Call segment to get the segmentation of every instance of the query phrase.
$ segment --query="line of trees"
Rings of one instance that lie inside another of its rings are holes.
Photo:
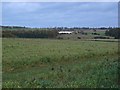
[[[111,36],[116,38],[114,39],[120,39],[120,28],[115,28],[113,29],[107,30],[105,33],[106,36]]]
[[[56,38],[56,37],[58,33],[56,30],[14,30],[16,31],[12,30],[3,30],[2,33],[2,37],[11,38],[9,37],[16,38],[14,37],[21,38]]]
[[[26,38],[56,38],[58,34],[58,31],[65,30],[71,30],[73,31],[78,29],[78,30],[82,29],[78,27],[69,28],[65,27],[61,27],[47,28],[30,28],[26,27],[14,26],[0,26],[1,29],[2,27],[2,37],[7,37],[7,38],[11,37]],[[106,29],[105,35],[107,36],[111,36],[117,38],[115,39],[120,39],[120,28],[110,28],[112,27],[106,28],[102,27],[99,29],[103,30],[101,29]],[[87,30],[91,28],[87,27],[83,27],[82,30],[84,29],[86,30],[87,28]],[[92,28],[96,31],[97,30],[96,28]]]
[[[79,30],[82,29],[83,30],[96,29],[106,30],[107,29],[112,29],[116,27],[111,28],[113,27],[101,27],[97,28],[83,27],[53,27],[39,28],[31,28],[23,26],[24,27],[20,26],[0,26],[2,29],[10,30],[13,29],[11,30],[16,29],[26,29],[24,30],[28,29],[32,29],[37,30],[35,29],[44,30],[42,29],[47,30],[52,30],[50,29],[55,30],[59,30],[57,31],[66,30],[71,30],[69,31],[73,30],[71,31],[75,30]]]

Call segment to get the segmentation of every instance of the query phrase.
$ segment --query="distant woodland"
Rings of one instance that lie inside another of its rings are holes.
[[[2,37],[8,38],[12,37],[13,38],[56,38],[58,34],[58,31],[76,31],[85,30],[89,30],[93,29],[95,31],[99,30],[97,29],[102,30],[106,30],[105,35],[107,36],[111,36],[117,38],[115,39],[119,39],[120,37],[120,28],[111,28],[113,27],[105,28],[106,27],[96,28],[82,27],[83,28],[75,27],[72,28],[62,27],[46,28],[30,28],[26,27],[14,26],[0,26],[0,27],[2,30]]]

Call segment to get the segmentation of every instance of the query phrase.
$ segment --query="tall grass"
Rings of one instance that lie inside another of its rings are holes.
[[[87,87],[117,87],[117,62],[118,58],[117,57],[118,49],[117,42],[105,42],[87,41],[83,41],[77,40],[79,41],[67,40],[59,40],[39,39],[3,39],[3,87],[31,87],[31,88],[35,87],[39,88],[40,87],[80,87],[80,88]]]

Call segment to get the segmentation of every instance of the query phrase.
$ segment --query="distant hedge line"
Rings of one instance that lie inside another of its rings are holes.
[[[31,30],[14,30],[16,31],[10,30],[3,30],[2,33],[2,37],[5,38],[3,37],[7,38],[11,38],[9,37],[16,38],[56,38],[58,32],[56,31],[58,30],[33,30],[35,31]]]
[[[105,33],[106,36],[111,36],[117,38],[115,39],[120,39],[120,28],[115,28],[113,29],[107,30]]]

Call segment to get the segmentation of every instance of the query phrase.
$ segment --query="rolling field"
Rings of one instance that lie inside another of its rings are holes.
[[[118,56],[118,42],[92,41],[75,40],[71,40],[39,39],[22,39],[14,38],[16,39],[8,38],[3,38],[2,47],[2,59],[3,81],[3,88],[24,88],[28,87],[33,88],[42,88],[40,87],[47,88],[78,88],[76,87],[82,88],[86,88],[107,87],[116,88],[118,87],[117,76],[118,72],[117,70],[118,62],[117,64]]]

